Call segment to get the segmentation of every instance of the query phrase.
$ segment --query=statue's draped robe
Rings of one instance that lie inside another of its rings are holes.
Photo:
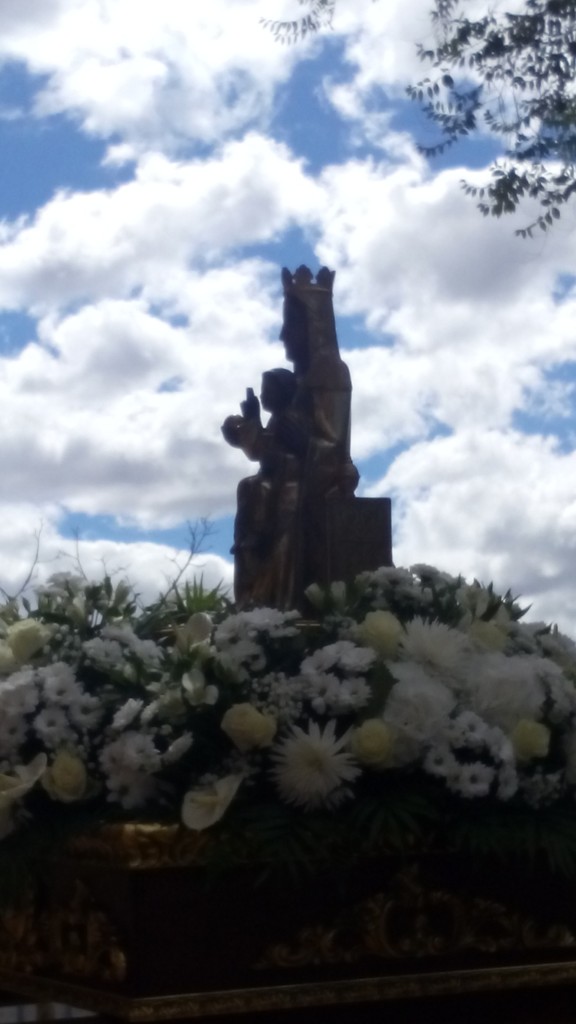
[[[248,457],[272,468],[268,479],[261,473],[240,482],[238,493],[238,512],[235,535],[236,569],[235,589],[238,603],[244,606],[252,602],[286,608],[300,605],[303,588],[316,578],[316,561],[322,538],[324,502],[333,498],[353,495],[359,476],[349,456],[351,383],[349,373],[335,346],[313,352],[307,371],[299,376],[296,394],[289,411],[266,428],[253,428],[243,447]],[[242,539],[253,540],[257,533],[261,543],[242,545]]]

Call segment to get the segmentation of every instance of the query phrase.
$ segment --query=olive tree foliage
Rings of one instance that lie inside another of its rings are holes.
[[[304,9],[304,13],[294,20],[279,20],[261,19],[261,24],[272,31],[277,40],[284,43],[291,43],[303,38],[310,32],[316,32],[322,28],[331,27],[333,15],[337,0],[298,0],[298,4]]]
[[[408,89],[408,95],[422,104],[426,114],[439,130],[437,143],[419,148],[429,158],[440,154],[466,136],[487,132],[503,144],[503,158],[493,164],[485,186],[461,182],[467,193],[476,198],[482,214],[498,216],[516,212],[523,199],[533,200],[540,209],[536,220],[516,232],[523,236],[532,235],[534,229],[547,230],[561,215],[560,208],[576,193],[576,0],[525,0],[516,12],[507,11],[505,0],[486,0],[486,13],[471,19],[467,0],[433,0],[431,15],[436,43],[433,48],[418,46],[419,58],[431,68],[428,76]],[[301,18],[290,21],[264,22],[282,42],[294,42],[311,32],[330,26],[337,3],[353,3],[354,0],[297,0],[303,11]]]
[[[420,58],[431,67],[431,74],[407,91],[412,98],[423,104],[425,113],[439,129],[439,143],[421,149],[428,157],[440,154],[463,137],[484,130],[503,141],[504,157],[492,165],[489,180],[483,188],[463,181],[466,192],[478,198],[480,212],[496,216],[516,212],[523,198],[536,201],[541,209],[535,221],[516,232],[526,238],[537,228],[546,231],[560,216],[560,208],[576,193],[576,0],[525,0],[519,12],[508,12],[500,4],[473,21],[466,14],[466,0],[436,0],[432,13],[437,42],[435,49],[418,46]]]

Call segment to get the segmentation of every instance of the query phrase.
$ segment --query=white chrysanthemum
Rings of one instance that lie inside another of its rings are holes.
[[[120,643],[116,640],[104,639],[97,637],[83,643],[82,647],[85,655],[91,662],[102,668],[118,668],[123,665],[124,649]]]
[[[159,793],[159,784],[157,779],[141,771],[125,769],[123,771],[107,778],[106,783],[108,790],[107,802],[120,804],[124,809],[131,810],[141,807],[150,802],[158,799]]]
[[[459,764],[457,772],[453,773],[447,781],[448,788],[465,798],[475,798],[487,796],[496,777],[496,772],[494,768],[479,762]]]
[[[240,682],[249,679],[252,672],[262,671],[266,665],[266,659],[263,647],[253,640],[245,639],[230,644],[217,652],[217,659],[219,663],[226,672],[237,677]]]
[[[510,733],[520,719],[529,719],[538,720],[541,716],[546,695],[545,689],[539,677],[538,668],[539,659],[522,656],[507,657],[501,654],[495,653],[479,658],[475,658],[470,665],[470,674],[466,687],[469,706],[489,723]]]
[[[111,776],[126,769],[137,771],[152,772],[158,770],[161,766],[161,756],[156,748],[152,737],[135,731],[127,731],[104,747],[100,755],[100,762],[104,771]]]
[[[252,681],[251,701],[258,710],[272,714],[279,724],[287,724],[297,719],[302,714],[303,688],[303,682],[301,678],[288,678],[282,673],[270,674],[261,679]]]
[[[438,681],[428,677],[416,666],[411,666],[413,670],[410,676],[398,681],[391,691],[384,710],[384,720],[412,739],[419,741],[430,741],[441,731],[445,731],[448,717],[455,707],[455,700],[450,690]],[[396,675],[396,669],[403,666],[393,666]]]
[[[103,639],[118,643],[125,647],[144,663],[155,665],[161,661],[163,656],[163,651],[153,640],[143,640],[137,636],[131,628],[127,625],[119,626],[107,625],[102,630],[101,635]]]
[[[89,694],[81,693],[78,697],[69,703],[68,708],[68,712],[71,722],[77,727],[83,730],[91,729],[99,725],[104,715],[104,710],[100,701],[95,697]]]
[[[42,669],[40,675],[45,699],[54,703],[67,704],[77,699],[82,693],[72,668],[64,662],[57,662]]]
[[[37,735],[47,746],[55,748],[73,740],[74,735],[70,727],[69,719],[63,709],[55,705],[46,708],[37,715],[33,722],[33,727]]]
[[[416,617],[407,624],[405,633],[400,642],[400,656],[410,661],[415,661],[434,673],[446,674],[451,673],[468,653],[470,648],[468,638],[464,634],[437,621],[430,623]]]
[[[453,753],[448,745],[444,743],[438,743],[430,748],[425,755],[423,762],[423,769],[430,774],[446,780],[449,779],[458,772],[459,764]]]
[[[489,730],[488,725],[478,715],[471,711],[464,711],[448,721],[446,732],[447,739],[454,747],[468,747],[473,749],[478,748],[485,743]]]
[[[290,734],[272,752],[274,766],[272,773],[280,795],[286,802],[311,810],[322,807],[335,807],[350,793],[345,784],[354,781],[361,773],[352,756],[346,749],[349,737],[349,731],[339,738],[335,736],[336,723],[331,719],[322,731],[316,722],[308,722],[308,732],[294,725]]]
[[[0,681],[0,709],[10,715],[29,714],[37,708],[39,701],[39,691],[34,670],[24,670],[14,673],[7,679]]]
[[[360,709],[368,704],[372,695],[372,689],[363,678],[349,678],[342,680],[332,673],[305,676],[300,680],[302,697],[309,701],[314,711],[318,714],[346,714]]]
[[[342,640],[321,648],[303,660],[301,668],[302,676],[313,676],[319,673],[329,672],[334,669],[340,669],[344,674],[356,675],[361,674],[369,670],[376,660],[376,654],[373,649],[360,647],[350,641]]]
[[[216,627],[214,638],[215,646],[220,649],[247,639],[255,639],[259,634],[266,633],[270,639],[277,639],[296,635],[298,630],[294,622],[300,617],[298,611],[291,611],[285,612],[270,608],[258,608],[251,611],[239,612],[238,614],[229,616]]]

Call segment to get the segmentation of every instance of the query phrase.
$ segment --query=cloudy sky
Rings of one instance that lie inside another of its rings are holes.
[[[335,294],[340,343],[353,377],[353,455],[362,473],[360,493],[393,498],[395,560],[400,566],[423,561],[512,590],[534,605],[531,617],[555,621],[575,633],[576,469],[574,398],[576,347],[576,206],[546,235],[524,242],[513,233],[525,221],[483,219],[458,185],[463,176],[480,180],[496,149],[492,139],[480,139],[429,165],[418,153],[417,141],[432,141],[431,130],[405,96],[405,86],[421,75],[414,44],[431,40],[427,0],[341,0],[332,32],[293,48],[280,46],[258,21],[301,11],[289,0],[161,0],[0,0],[0,419],[0,584],[12,593],[26,577],[40,533],[39,576],[73,564],[76,549],[90,574],[103,565],[129,574],[150,596],[186,554],[190,523],[209,516],[213,532],[196,568],[211,583],[231,579],[230,548],[236,484],[252,465],[223,442],[219,426],[265,369],[282,364],[280,266],[327,265],[337,271]]]

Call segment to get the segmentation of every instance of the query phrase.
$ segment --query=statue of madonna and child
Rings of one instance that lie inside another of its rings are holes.
[[[340,357],[332,301],[334,273],[322,267],[315,277],[304,265],[293,273],[283,269],[284,315],[280,339],[284,342],[286,358],[294,369],[276,368],[263,373],[260,402],[249,387],[239,415],[228,416],[221,428],[226,441],[260,465],[256,474],[240,481],[237,493],[237,511],[234,531],[235,595],[238,606],[267,605],[278,608],[303,607],[304,591],[309,584],[347,578],[364,569],[391,563],[389,499],[358,499],[354,495],[360,477],[350,455],[350,412],[352,387],[348,368]],[[266,424],[262,422],[261,409],[270,414]]]

